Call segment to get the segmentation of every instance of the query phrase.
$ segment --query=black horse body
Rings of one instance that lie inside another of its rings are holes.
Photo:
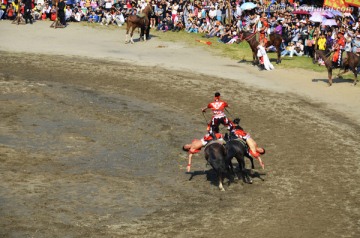
[[[252,181],[248,174],[246,170],[245,163],[245,156],[249,158],[250,158],[252,166],[253,169],[254,167],[253,159],[247,154],[247,147],[245,142],[240,139],[230,139],[226,144],[226,152],[227,150],[226,161],[227,164],[231,169],[234,174],[232,160],[235,157],[239,165],[239,168],[242,179],[245,183],[252,183]]]
[[[211,166],[215,171],[217,175],[219,182],[219,188],[221,191],[225,191],[223,187],[223,181],[226,175],[229,171],[229,167],[227,166],[226,159],[226,150],[223,144],[216,141],[212,141],[204,148],[205,158]]]

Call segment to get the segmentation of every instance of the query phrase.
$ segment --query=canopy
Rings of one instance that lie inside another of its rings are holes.
[[[241,10],[249,10],[253,9],[257,7],[257,5],[251,2],[247,2],[245,3],[240,6]]]
[[[360,7],[360,1],[358,0],[344,0],[344,2],[348,5],[353,6]]]
[[[345,0],[324,0],[324,6],[326,6],[336,9],[342,8],[346,8],[347,6],[345,2],[343,1]]]

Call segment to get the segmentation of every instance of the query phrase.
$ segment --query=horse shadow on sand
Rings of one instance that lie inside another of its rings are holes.
[[[218,178],[215,170],[211,168],[207,170],[202,170],[190,172],[185,173],[191,175],[188,180],[191,181],[194,177],[206,175],[207,181],[210,181],[211,185],[218,186]],[[228,187],[231,183],[237,183],[242,180],[240,171],[238,166],[234,162],[235,170],[234,168],[235,177],[232,175],[226,176],[226,181]],[[266,180],[262,177],[267,175],[265,174],[267,173],[261,173],[257,171],[255,171],[251,169],[246,169],[246,173],[248,173],[251,178],[256,178],[262,181]]]
[[[334,77],[332,81],[334,81],[331,83],[335,84],[340,83],[350,83],[350,84],[354,82],[355,81],[351,78],[344,78],[340,76],[341,77],[338,76]],[[316,78],[312,79],[312,82],[315,83],[324,82],[322,83],[328,84],[328,82],[329,82],[327,78],[315,79]]]

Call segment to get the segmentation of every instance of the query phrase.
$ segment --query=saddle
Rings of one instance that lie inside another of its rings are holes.
[[[139,13],[135,16],[138,16],[139,18],[143,18],[147,15],[143,13]]]
[[[204,149],[208,146],[212,144],[217,143],[223,145],[227,144],[226,143],[226,141],[224,139],[220,138],[221,139],[213,140],[209,142],[205,145]]]

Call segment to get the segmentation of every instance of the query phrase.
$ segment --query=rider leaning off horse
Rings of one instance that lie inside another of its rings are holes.
[[[343,32],[339,32],[337,35],[337,37],[336,41],[333,46],[334,56],[333,54],[332,66],[333,68],[340,67],[341,67],[342,63],[342,54],[345,47],[346,40],[345,39],[344,34]]]

